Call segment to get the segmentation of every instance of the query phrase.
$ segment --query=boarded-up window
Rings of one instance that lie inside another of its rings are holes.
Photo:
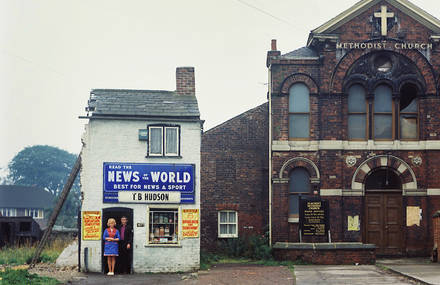
[[[348,100],[348,133],[349,139],[366,139],[366,102],[365,89],[361,85],[357,84],[350,87],[349,91]]]
[[[306,195],[310,194],[311,187],[309,174],[307,170],[303,168],[296,168],[289,174],[289,218],[299,218],[299,200],[301,195]]]
[[[298,83],[293,85],[290,89],[289,94],[289,138],[296,139],[305,139],[309,138],[310,120],[310,101],[309,90],[306,85],[302,83]]]
[[[392,117],[393,110],[392,105],[392,92],[391,88],[386,85],[380,85],[375,89],[374,100],[374,139],[392,139],[392,132],[393,128]]]

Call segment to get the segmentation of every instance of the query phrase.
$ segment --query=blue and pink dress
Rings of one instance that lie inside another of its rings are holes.
[[[120,239],[119,231],[115,228],[112,230],[109,228],[108,228],[104,231],[103,238],[105,242],[104,247],[104,256],[118,256],[118,242],[116,241],[108,241],[104,239],[109,238],[115,238]]]

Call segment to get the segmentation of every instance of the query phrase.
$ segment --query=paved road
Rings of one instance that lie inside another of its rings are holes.
[[[305,265],[307,266],[295,266],[295,272],[297,285],[317,285],[336,284],[363,285],[390,284],[394,285],[403,284],[415,284],[414,282],[410,281],[403,277],[388,273],[381,270],[375,266],[370,266],[366,265],[362,266],[346,266],[348,265],[339,266]]]

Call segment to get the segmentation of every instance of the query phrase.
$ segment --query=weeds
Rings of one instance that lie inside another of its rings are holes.
[[[5,247],[1,249],[0,254],[0,265],[16,265],[29,264],[33,257],[36,249],[36,245],[27,244],[20,246]],[[56,239],[45,247],[40,257],[39,262],[48,262],[50,263],[55,262],[58,257],[63,250],[72,240],[60,239]]]

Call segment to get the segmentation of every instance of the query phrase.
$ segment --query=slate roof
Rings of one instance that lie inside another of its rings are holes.
[[[0,208],[47,208],[51,207],[54,198],[52,194],[42,188],[26,186],[10,185],[0,185]]]
[[[151,90],[133,90],[111,89],[92,89],[89,102],[86,110],[92,118],[97,117],[115,116],[158,117],[200,117],[197,100],[195,96],[185,95],[177,95],[174,91]]]
[[[314,58],[318,57],[318,54],[312,49],[307,47],[303,47],[285,54],[280,57],[285,58],[293,59],[297,58]]]

